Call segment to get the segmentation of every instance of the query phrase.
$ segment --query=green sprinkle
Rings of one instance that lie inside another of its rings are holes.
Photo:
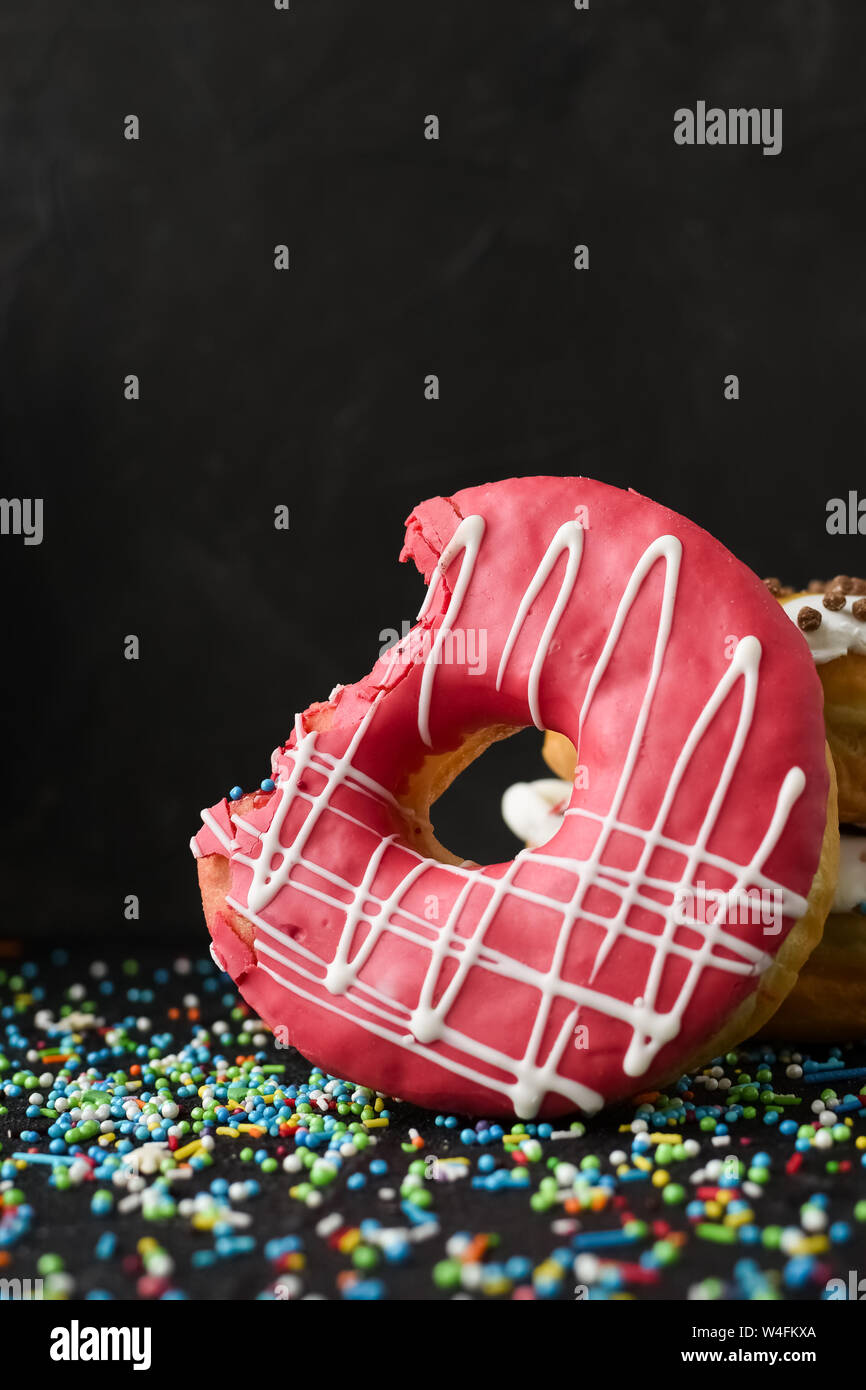
[[[707,1223],[700,1223],[695,1227],[695,1232],[698,1237],[720,1244],[733,1244],[738,1240],[736,1228]]]
[[[444,1289],[453,1289],[460,1286],[462,1269],[458,1260],[444,1259],[435,1265],[432,1272],[433,1280],[437,1287]]]

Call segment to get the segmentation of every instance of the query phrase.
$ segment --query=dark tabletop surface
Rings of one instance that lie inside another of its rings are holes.
[[[719,1063],[720,1073],[669,1088],[675,1109],[658,1100],[611,1111],[574,1130],[571,1116],[514,1140],[509,1121],[499,1126],[432,1114],[327,1081],[294,1051],[277,1047],[209,959],[173,958],[170,950],[123,955],[108,951],[93,955],[45,954],[39,963],[4,958],[0,988],[0,1200],[0,1278],[41,1280],[43,1298],[292,1298],[423,1300],[443,1298],[827,1299],[864,1259],[866,1116],[866,1047],[803,1049],[800,1063],[782,1045],[752,1044]],[[258,1133],[238,1130],[250,1091],[279,1089]],[[352,1147],[335,1159],[328,1132],[334,1124],[358,1125],[338,1142]],[[150,1121],[135,1098],[155,1093],[167,1113]],[[831,1115],[813,1113],[813,1102],[832,1088]],[[146,1171],[155,1157],[174,1165],[162,1174]],[[70,1109],[92,1108],[63,1120],[63,1089]],[[785,1133],[792,1119],[811,1134]]]

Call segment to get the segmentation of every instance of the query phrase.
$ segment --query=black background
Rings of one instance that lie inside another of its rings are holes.
[[[267,774],[269,751],[289,734],[293,713],[371,668],[383,629],[413,618],[424,589],[417,573],[397,564],[404,518],[421,498],[515,473],[584,473],[645,492],[706,526],[758,572],[792,580],[864,570],[862,538],[826,535],[826,500],[866,484],[863,444],[866,9],[857,0],[595,1],[582,13],[568,1],[293,0],[286,14],[268,0],[66,4],[3,0],[0,30],[0,445],[4,496],[44,497],[44,544],[0,536],[4,611],[4,933],[202,934],[188,844],[202,806]],[[479,860],[507,857],[517,844],[499,824],[498,797],[511,777],[542,772],[535,733],[490,752],[443,801],[436,828],[449,846]],[[698,102],[784,108],[783,153],[772,159],[756,148],[679,148],[673,141],[673,110]],[[126,893],[141,897],[139,928],[122,919]],[[574,244],[590,246],[590,271],[573,270]],[[275,244],[290,246],[291,270],[274,270]],[[724,400],[724,375],[740,376],[740,401]],[[424,400],[424,376],[440,375],[441,399]],[[126,374],[141,377],[141,400],[124,400]],[[290,531],[274,531],[275,505],[291,508]],[[125,661],[122,641],[140,635],[141,660]],[[141,119],[139,142],[123,139],[124,116]],[[428,113],[442,122],[438,144],[423,138]]]

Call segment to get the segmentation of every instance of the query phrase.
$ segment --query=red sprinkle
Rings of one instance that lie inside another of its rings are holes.
[[[653,1269],[646,1269],[637,1264],[629,1263],[616,1264],[612,1261],[613,1267],[618,1268],[626,1280],[631,1283],[644,1284],[654,1284],[659,1282],[660,1276],[658,1271]]]

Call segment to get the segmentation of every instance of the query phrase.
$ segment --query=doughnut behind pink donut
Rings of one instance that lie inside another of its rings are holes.
[[[430,1106],[489,1113],[511,1109],[522,1117],[598,1107],[670,1075],[710,1040],[752,991],[807,902],[824,835],[828,789],[820,688],[806,644],[762,584],[705,531],[645,498],[586,479],[528,478],[483,486],[425,503],[410,516],[404,552],[432,582],[416,628],[365,677],[298,716],[292,737],[271,759],[277,790],[238,810],[224,800],[208,812],[192,847],[203,863],[206,910],[216,953],[253,1008],[326,1070]],[[456,749],[480,730],[531,724],[568,735],[586,772],[554,840],[507,863],[479,867],[439,862],[412,849],[412,819],[400,799],[429,754]],[[783,912],[770,935],[760,923],[710,923],[674,912],[674,894],[707,889],[776,891]],[[460,659],[485,634],[487,670]]]

